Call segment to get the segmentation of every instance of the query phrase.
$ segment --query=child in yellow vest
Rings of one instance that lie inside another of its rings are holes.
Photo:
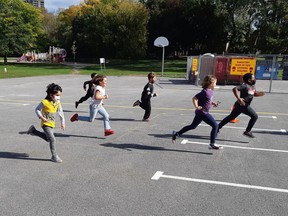
[[[52,156],[51,161],[55,162],[60,163],[62,162],[61,158],[57,155],[55,146],[56,140],[54,135],[55,119],[56,111],[59,114],[61,122],[61,129],[65,130],[65,120],[63,110],[60,101],[60,96],[62,92],[62,88],[58,85],[53,83],[47,86],[47,95],[36,108],[35,111],[38,118],[41,119],[41,127],[43,128],[44,132],[44,133],[39,131],[32,125],[27,132],[29,134],[33,135],[33,134],[38,136],[42,138],[50,143],[50,148]]]

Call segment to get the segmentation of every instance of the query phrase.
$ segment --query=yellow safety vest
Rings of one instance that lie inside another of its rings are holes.
[[[55,126],[55,119],[56,113],[60,105],[60,102],[58,101],[56,101],[56,104],[54,101],[50,101],[46,99],[42,100],[43,107],[42,112],[42,116],[47,119],[47,122],[45,122],[41,121],[41,127],[46,126],[48,126],[54,128]]]

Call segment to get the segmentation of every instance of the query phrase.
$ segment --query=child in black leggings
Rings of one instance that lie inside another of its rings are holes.
[[[218,127],[217,123],[213,117],[209,112],[211,106],[217,107],[218,106],[220,102],[215,102],[213,101],[214,91],[217,81],[216,77],[213,75],[209,75],[204,78],[202,85],[202,91],[194,96],[192,99],[193,104],[196,110],[195,111],[195,116],[191,124],[184,127],[180,130],[181,131],[175,132],[173,130],[172,142],[175,143],[177,137],[181,136],[181,135],[190,130],[196,129],[198,125],[203,121],[212,127],[212,129],[210,133],[210,143],[208,146],[209,149],[214,150],[219,150],[223,149],[223,146],[221,146],[215,143]]]
[[[88,89],[85,96],[82,97],[78,100],[80,101],[75,101],[75,108],[77,109],[79,104],[82,103],[87,100],[91,97],[93,96],[94,92],[94,86],[92,81],[95,76],[97,76],[97,74],[96,73],[92,73],[91,76],[91,80],[86,81],[83,83],[83,87],[86,92],[87,85],[88,85]]]
[[[148,122],[151,112],[151,99],[152,97],[156,97],[158,94],[153,92],[154,90],[154,86],[153,86],[157,79],[156,74],[157,73],[152,72],[148,74],[148,83],[144,86],[141,97],[141,101],[137,100],[138,101],[134,102],[133,107],[138,106],[139,106],[146,111],[145,112],[142,121]]]
[[[244,135],[250,138],[255,138],[255,137],[251,131],[258,118],[257,114],[250,105],[252,101],[254,96],[256,97],[265,95],[264,94],[264,92],[260,92],[256,91],[255,85],[256,81],[254,75],[250,73],[246,73],[243,77],[243,78],[244,83],[243,84],[233,88],[233,92],[237,100],[234,105],[234,108],[231,113],[220,122],[218,126],[218,131],[231,120],[234,119],[242,113],[249,116],[251,118],[245,131],[243,134]]]

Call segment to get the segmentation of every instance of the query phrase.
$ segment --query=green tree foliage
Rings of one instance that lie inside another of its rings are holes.
[[[85,57],[103,57],[130,58],[141,57],[146,54],[147,30],[146,26],[148,21],[148,12],[143,5],[137,2],[126,0],[88,0],[76,10],[71,11],[72,9],[70,8],[59,15],[60,25],[60,32],[66,32],[65,46],[71,47],[72,41],[77,41],[78,56]]]
[[[42,30],[40,34],[39,32],[36,43],[37,47],[37,50],[40,52],[47,52],[50,45],[51,46],[59,46],[60,44],[58,43],[57,36],[57,28],[58,24],[57,20],[57,16],[58,15],[47,12],[47,10],[43,9],[41,9],[42,19],[41,18]]]
[[[141,1],[149,10],[151,18],[148,26],[150,50],[153,50],[153,42],[157,37],[162,36],[166,37],[170,42],[168,49],[172,53],[176,54],[180,52],[183,54],[204,52],[208,51],[213,52],[223,52],[225,45],[226,32],[224,30],[224,17],[216,13],[216,7],[213,1],[205,0],[187,0],[183,1],[179,0],[143,0]]]
[[[40,15],[40,11],[31,5],[23,1],[15,0],[1,0],[0,3],[0,54],[4,56],[4,63],[7,63],[7,56],[15,53],[19,54],[24,52],[28,49],[34,48],[35,43],[38,35],[41,30],[41,25],[40,21],[41,19]]]
[[[257,28],[254,34],[255,40],[255,48],[263,53],[288,53],[288,0],[276,0],[272,1],[264,0],[259,0],[258,14],[255,27]]]
[[[257,11],[258,3],[257,1],[243,0],[239,1],[231,0],[216,0],[217,10],[216,8],[218,14],[221,14],[222,17],[226,17],[224,27],[225,25],[225,31],[227,32],[227,36],[226,40],[229,45],[226,51],[231,52],[241,52],[239,53],[248,52],[253,52],[253,45],[255,41],[255,38],[253,38],[253,33],[255,30],[255,19],[257,15]]]

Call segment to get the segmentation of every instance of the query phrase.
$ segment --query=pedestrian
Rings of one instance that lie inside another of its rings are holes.
[[[37,116],[41,121],[41,126],[44,132],[44,133],[39,131],[32,125],[27,132],[27,133],[32,135],[36,135],[42,138],[50,143],[50,149],[52,156],[51,161],[58,163],[59,163],[63,162],[56,152],[56,146],[55,148],[56,139],[54,135],[55,121],[55,115],[57,111],[59,115],[61,123],[61,129],[65,130],[65,120],[63,110],[60,101],[60,96],[62,92],[62,88],[59,85],[52,83],[47,86],[47,90],[46,91],[47,95],[36,108],[35,111]]]
[[[256,81],[255,76],[251,73],[246,73],[243,77],[243,83],[240,85],[233,88],[233,93],[237,100],[234,104],[234,109],[232,110],[230,114],[221,121],[218,126],[218,132],[225,125],[233,119],[234,119],[242,113],[249,116],[251,118],[250,119],[245,131],[244,130],[243,135],[248,137],[251,138],[255,138],[255,137],[251,131],[258,118],[258,115],[250,105],[254,97],[262,96],[266,93],[258,91],[257,92],[255,87]]]
[[[173,131],[172,142],[175,143],[177,137],[181,136],[184,133],[190,130],[194,129],[203,121],[212,127],[212,129],[210,135],[210,144],[208,145],[208,149],[219,150],[223,149],[223,147],[219,145],[216,144],[215,141],[217,133],[218,126],[215,120],[211,114],[209,112],[211,105],[215,107],[216,107],[221,103],[219,102],[215,102],[213,101],[214,89],[216,85],[217,80],[215,76],[213,75],[209,75],[204,78],[202,85],[202,89],[203,88],[201,92],[197,94],[192,98],[192,102],[195,108],[195,116],[191,124],[184,127],[179,131],[177,132]]]
[[[151,112],[151,98],[154,97],[158,96],[158,94],[156,93],[154,93],[154,84],[156,81],[157,80],[156,73],[152,72],[148,74],[148,83],[144,86],[141,97],[141,101],[137,100],[138,101],[134,102],[133,107],[138,106],[139,106],[146,111],[145,112],[142,121],[147,121],[148,123]]]
[[[93,96],[94,90],[94,86],[92,82],[93,78],[98,75],[96,74],[98,73],[91,73],[91,80],[85,81],[83,84],[84,91],[86,91],[87,87],[88,84],[88,89],[85,96],[82,97],[78,100],[80,101],[75,101],[75,108],[77,109],[79,104],[82,103],[87,100],[91,97]]]
[[[103,117],[104,127],[104,135],[107,136],[114,134],[114,131],[111,129],[109,121],[109,115],[105,109],[103,105],[103,100],[109,98],[108,94],[105,93],[105,88],[107,84],[107,77],[103,75],[98,75],[94,77],[92,81],[95,86],[94,93],[89,106],[90,110],[90,115],[88,116],[79,116],[77,113],[72,116],[70,120],[73,122],[78,120],[83,121],[93,122],[98,112]]]

